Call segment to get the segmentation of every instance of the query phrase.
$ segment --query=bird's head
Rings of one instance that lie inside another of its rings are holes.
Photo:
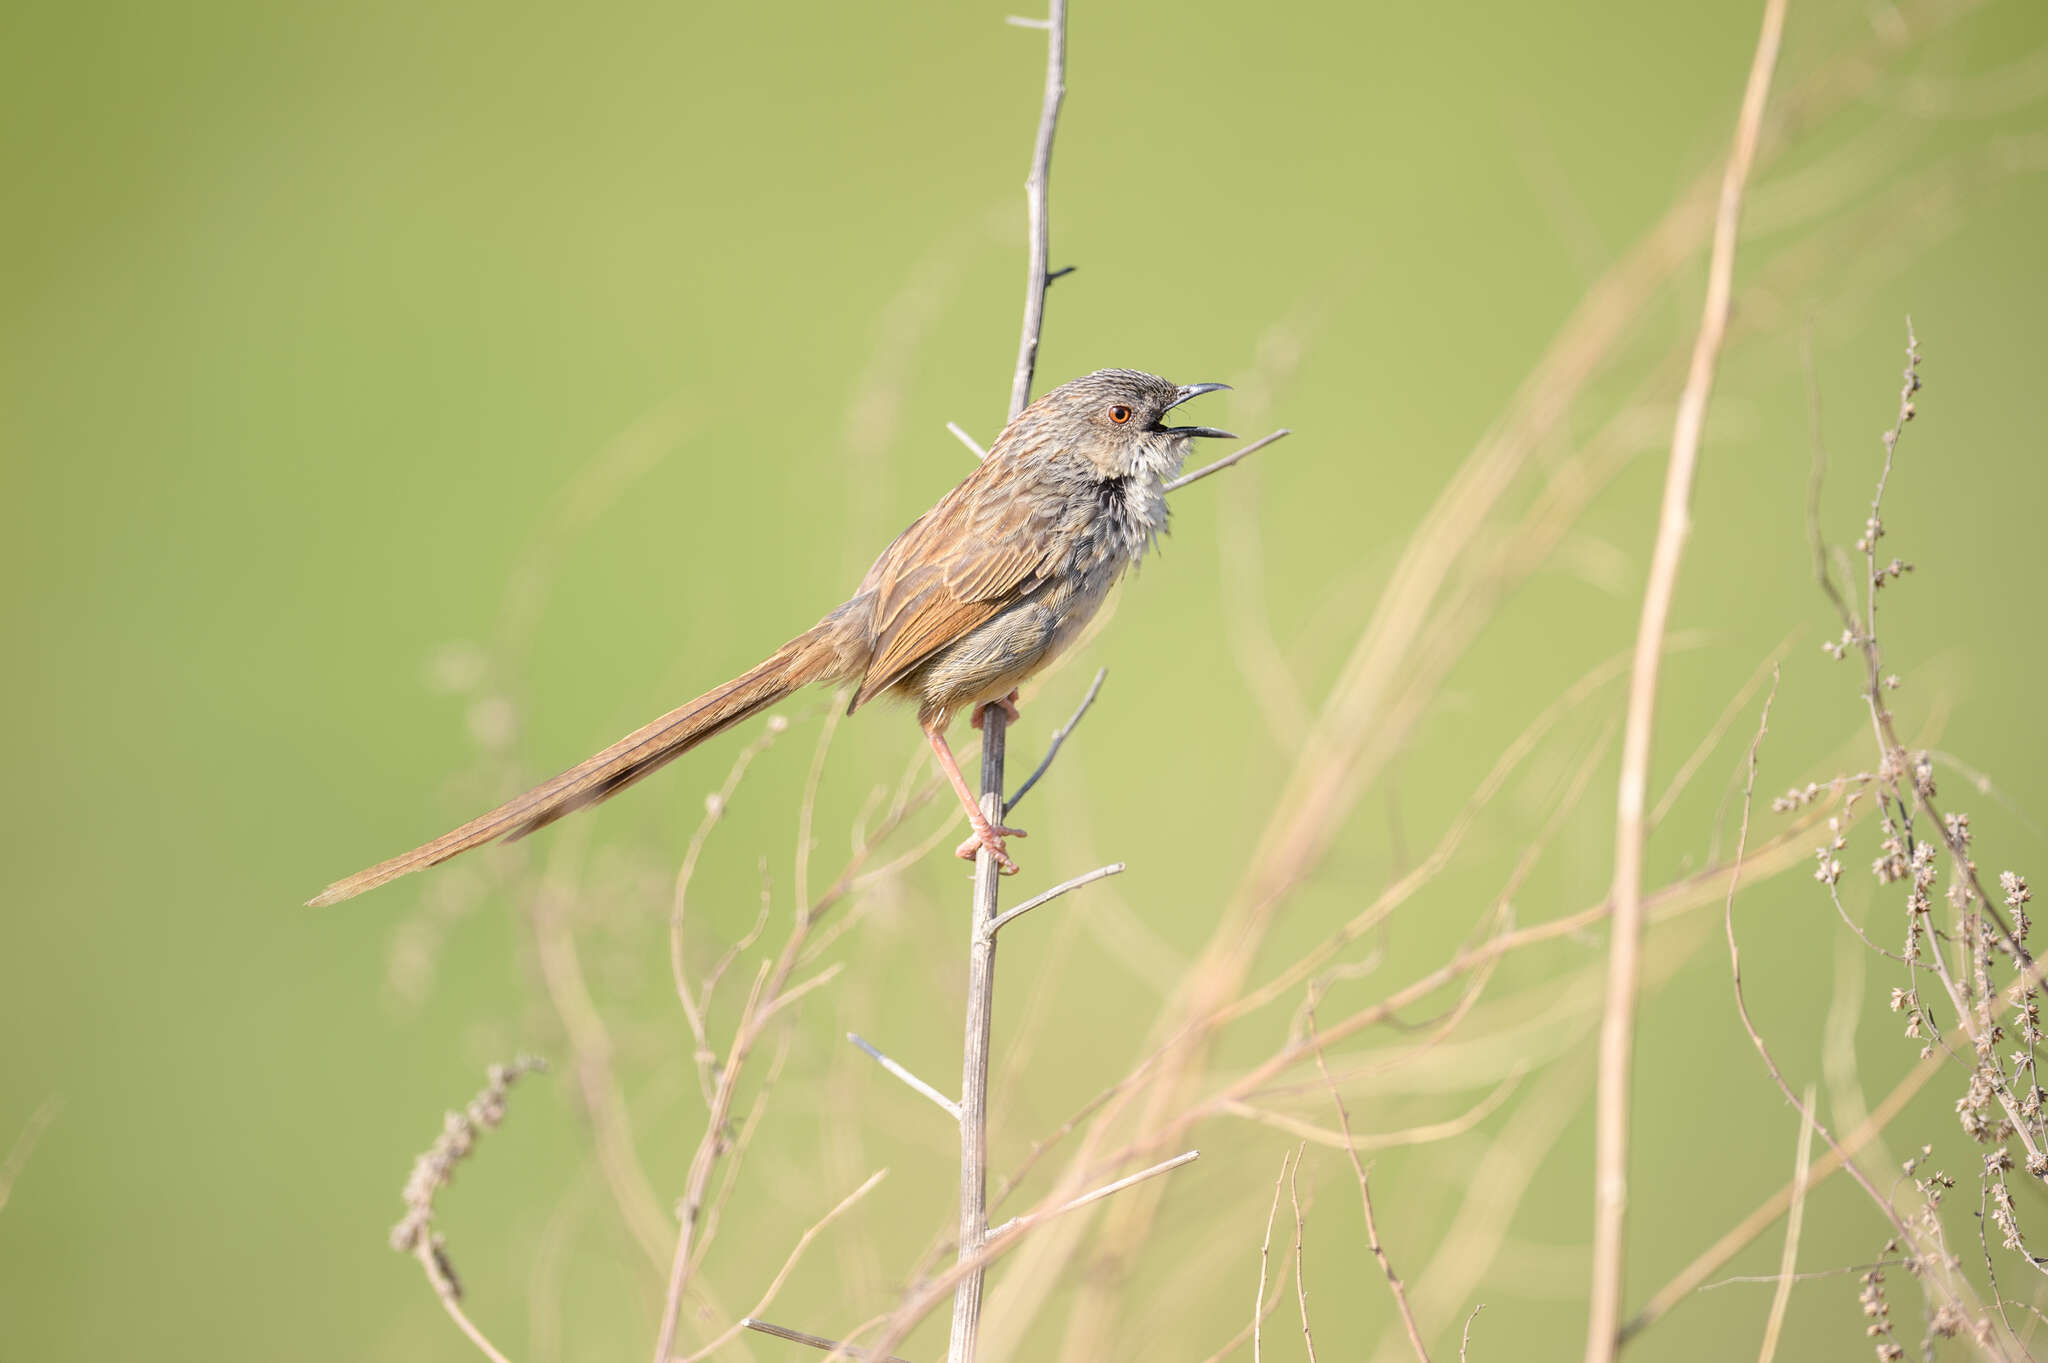
[[[1234,438],[1229,432],[1208,426],[1167,424],[1167,414],[1195,397],[1229,387],[1220,383],[1176,384],[1152,374],[1128,369],[1105,369],[1083,376],[1046,393],[1021,414],[1016,425],[1029,431],[1034,445],[1049,435],[1062,449],[1088,457],[1109,478],[1150,471],[1165,479],[1177,473],[1195,437]]]

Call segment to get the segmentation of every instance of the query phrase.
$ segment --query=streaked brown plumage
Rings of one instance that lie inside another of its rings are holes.
[[[812,683],[858,683],[850,711],[885,691],[919,703],[919,721],[975,829],[959,854],[986,846],[1006,870],[1013,870],[1003,838],[1018,831],[991,826],[980,811],[943,736],[952,716],[993,704],[1008,706],[1016,688],[1073,641],[1118,579],[1167,525],[1164,483],[1178,472],[1194,437],[1228,435],[1212,428],[1162,426],[1166,411],[1221,384],[1177,385],[1138,370],[1102,370],[1066,384],[1035,401],[1005,428],[982,463],[883,551],[852,598],[749,672],[679,707],[553,779],[417,849],[335,882],[310,903],[332,904],[495,839],[516,840],[631,785],[696,745]]]

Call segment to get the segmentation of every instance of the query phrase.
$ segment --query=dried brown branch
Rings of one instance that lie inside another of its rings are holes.
[[[1692,483],[1732,297],[1734,261],[1744,192],[1757,146],[1783,28],[1786,0],[1768,0],[1731,152],[1721,185],[1700,328],[1676,418],[1657,535],[1638,628],[1618,791],[1607,1000],[1601,1031],[1595,1121],[1596,1131],[1593,1256],[1586,1353],[1587,1363],[1608,1363],[1615,1357],[1623,1288],[1630,1086],[1643,919],[1642,887],[1646,797],[1663,642],[1687,534]]]
[[[1298,1189],[1298,1176],[1301,1162],[1299,1149],[1294,1168],[1289,1179],[1289,1192],[1294,1216],[1295,1230],[1293,1249],[1297,1303],[1308,1363],[1316,1363],[1316,1356],[1307,1303],[1305,1260],[1303,1251],[1304,1217]]]
[[[803,1255],[816,1238],[836,1220],[874,1189],[887,1175],[887,1169],[877,1171],[804,1231],[748,1316],[730,1326],[702,1348],[686,1356],[679,1363],[698,1363],[712,1356],[742,1333],[759,1313],[768,1309]]]
[[[679,1213],[681,1222],[670,1263],[655,1352],[655,1363],[670,1361],[683,1300],[703,1259],[704,1235],[714,1228],[705,1218],[714,1166],[733,1151],[728,1128],[747,1063],[770,1023],[794,1000],[829,981],[837,971],[836,965],[793,985],[791,976],[805,961],[814,931],[827,913],[849,896],[867,861],[920,803],[914,799],[901,800],[871,838],[858,847],[829,886],[810,904],[799,901],[790,931],[775,958],[762,960],[741,1008],[724,1060],[716,1068],[704,1132],[692,1156]]]
[[[1320,1039],[1316,1033],[1312,1011],[1309,1017],[1309,1036],[1317,1064],[1337,1111],[1344,1139],[1344,1146],[1353,1168],[1359,1187],[1369,1247],[1388,1283],[1410,1343],[1419,1363],[1429,1363],[1428,1354],[1412,1312],[1404,1286],[1379,1237],[1370,1191],[1368,1174],[1359,1158],[1351,1130],[1348,1111],[1338,1087],[1331,1077]]]
[[[1305,1141],[1348,1150],[1355,1157],[1359,1152],[1438,1142],[1467,1132],[1498,1108],[1513,1094],[1524,1074],[1519,1067],[1470,1109],[1451,1119],[1393,1131],[1354,1136],[1348,1129],[1333,1131],[1304,1120],[1234,1100],[1217,1103],[1218,1112],[1250,1120],[1284,1131]]]
[[[688,889],[704,847],[713,829],[721,821],[749,766],[788,727],[785,716],[772,716],[761,736],[740,751],[720,788],[705,800],[705,813],[692,836],[674,882],[669,928],[671,973],[678,998],[697,1044],[693,1055],[699,1074],[699,1082],[707,1105],[711,1099],[710,1065],[715,1059],[704,1020],[716,981],[737,954],[747,948],[765,924],[768,905],[764,895],[762,916],[752,931],[722,959],[704,986],[702,999],[689,983],[685,961],[684,938]]]
[[[1669,783],[1648,817],[1649,827],[1660,827],[1670,810],[1702,765],[1789,651],[1797,636],[1795,631],[1786,636],[1780,643],[1757,667],[1731,698]]]
[[[750,1106],[736,1133],[731,1136],[720,1185],[702,1217],[702,1226],[690,1271],[693,1277],[700,1272],[716,1237],[723,1212],[735,1189],[747,1153],[751,1148],[769,1100],[780,1078],[791,1047],[791,1037],[786,1031],[778,1042],[776,1050]]]
[[[1284,1153],[1279,1172],[1276,1178],[1261,1248],[1260,1260],[1261,1270],[1254,1300],[1254,1309],[1251,1331],[1253,1363],[1260,1363],[1262,1356],[1263,1322],[1265,1317],[1263,1306],[1266,1294],[1273,1223],[1276,1217],[1281,1190],[1290,1171],[1290,1160],[1298,1158],[1299,1149]]]
[[[878,1348],[884,1352],[897,1346],[909,1332],[968,1277],[981,1275],[991,1263],[1011,1252],[1031,1231],[1049,1222],[1092,1205],[1119,1192],[1150,1181],[1199,1158],[1199,1151],[1190,1151],[1073,1198],[1049,1203],[1012,1219],[988,1232],[979,1250],[971,1256],[961,1258],[946,1270],[920,1283],[916,1289],[905,1296],[890,1314],[871,1323],[883,1326]],[[828,1357],[827,1363],[848,1357],[850,1342]]]
[[[1740,877],[1738,870],[1730,875],[1724,910],[1724,928],[1729,952],[1731,980],[1739,1019],[1752,1044],[1784,1098],[1833,1151],[1840,1152],[1840,1146],[1828,1128],[1818,1121],[1811,1102],[1801,1103],[1751,1019],[1742,985],[1739,952],[1734,932],[1733,905]],[[1880,1192],[1853,1159],[1844,1154],[1842,1166],[1884,1215],[1903,1244],[1920,1244],[1923,1238],[1896,1210],[1890,1197]],[[1768,729],[1769,713],[1776,694],[1776,680],[1764,704],[1757,732],[1750,749],[1738,841],[1738,867],[1747,836],[1759,750]]]
[[[1205,1359],[1201,1363],[1221,1363],[1238,1352],[1251,1337],[1254,1329],[1261,1327],[1263,1323],[1277,1308],[1284,1292],[1285,1283],[1294,1261],[1290,1259],[1281,1265],[1280,1273],[1254,1320],[1243,1325],[1221,1346]]]

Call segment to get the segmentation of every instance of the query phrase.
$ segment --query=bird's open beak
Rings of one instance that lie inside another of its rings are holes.
[[[1231,385],[1211,382],[1178,386],[1174,400],[1163,410],[1169,410],[1205,393],[1229,390]],[[1164,432],[1192,437],[1237,438],[1231,433],[1217,428],[1202,426],[1161,427]]]

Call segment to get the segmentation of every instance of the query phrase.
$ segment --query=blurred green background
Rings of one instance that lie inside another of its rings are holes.
[[[1022,181],[1042,76],[1042,39],[988,6],[25,5],[0,13],[0,535],[6,787],[0,812],[0,1149],[57,1102],[0,1215],[0,1358],[465,1357],[414,1265],[383,1247],[408,1164],[496,1058],[566,1052],[530,943],[530,874],[551,857],[586,885],[574,922],[657,1196],[676,1195],[703,1120],[666,969],[666,882],[740,739],[729,737],[593,816],[322,913],[297,906],[328,880],[422,840],[752,662],[840,599],[873,553],[967,468],[948,419],[988,439],[1001,422],[1022,289]],[[1040,388],[1106,364],[1240,384],[1200,419],[1294,438],[1178,498],[1175,531],[1086,650],[1030,693],[1014,744],[1034,754],[1100,665],[1111,682],[1029,814],[1020,894],[1115,857],[1133,870],[1004,949],[998,1168],[1138,1058],[1161,998],[1203,943],[1288,771],[1289,709],[1323,695],[1415,526],[1586,291],[1723,152],[1758,24],[1754,5],[1076,3],[1053,191],[1053,287]],[[1907,313],[1924,341],[1926,387],[1893,490],[1891,548],[1919,566],[1886,603],[1903,718],[1998,785],[1951,785],[1977,820],[1986,868],[2047,872],[2039,614],[2048,393],[2048,13],[2030,0],[1904,10],[1852,0],[1793,0],[1779,91],[1834,73],[1760,170],[1674,627],[1705,634],[1669,664],[1653,789],[1662,787],[1769,652],[1791,636],[1761,789],[1863,764],[1852,673],[1817,651],[1831,630],[1801,528],[1817,388],[1831,537],[1852,540],[1893,409]],[[895,1173],[794,1278],[770,1317],[828,1334],[882,1308],[953,1202],[945,1124],[838,1040],[856,1028],[947,1089],[957,1071],[962,871],[940,851],[874,889],[835,984],[806,1003],[707,1276],[731,1310],[751,1302],[800,1230],[875,1166]],[[1436,837],[1506,743],[1578,675],[1631,640],[1662,471],[1656,420],[1633,459],[1479,636],[1284,923],[1255,980],[1350,916]],[[1457,1142],[1381,1160],[1381,1229],[1410,1280],[1450,1283],[1424,1324],[1447,1353],[1472,1304],[1474,1360],[1578,1355],[1591,1169],[1583,1015],[1549,1071]],[[519,1360],[644,1353],[660,1290],[594,1171],[571,1075],[529,1080],[441,1205],[474,1316]],[[1644,1005],[1629,1302],[1633,1305],[1788,1175],[1797,1131],[1734,1023],[1719,940],[1700,919]],[[1200,1359],[1242,1323],[1283,1131],[1212,1122],[1132,1285],[1118,1356]],[[1422,974],[1464,936],[1621,702],[1611,687],[1567,724],[1438,886],[1394,922],[1358,1002]],[[765,870],[785,920],[798,804],[828,698],[808,696],[748,781],[699,872],[691,924],[706,960],[752,920]],[[1800,868],[1739,901],[1753,1007],[1796,1084],[1820,1076],[1820,1033],[1846,931]],[[1323,1357],[1399,1356],[1340,1154],[1310,1147],[1309,1285]],[[883,707],[844,726],[822,777],[814,885],[838,865],[862,802],[920,760],[909,716]],[[1692,334],[1703,264],[1690,259],[1551,443],[1560,458],[1647,376],[1655,403],[1676,392],[1653,361]],[[1609,877],[1612,754],[1515,907],[1530,922],[1596,903]],[[1725,847],[1753,699],[1651,843],[1654,884]],[[1637,1348],[1657,1359],[1720,1359],[1753,1351],[1770,1289],[1735,1285],[1688,1301]],[[1798,1289],[1782,1357],[1868,1357],[1851,1277]],[[1802,1268],[1870,1260],[1884,1232],[1854,1191],[1829,1185],[1810,1207]],[[1860,988],[1862,1083],[1881,1094],[1910,1063],[1876,958]],[[1492,1083],[1356,1101],[1353,1119],[1376,1131],[1457,1115]],[[1501,1233],[1445,1268],[1429,1257],[1472,1192],[1511,1199]],[[1892,1136],[1973,1171],[1939,1080]],[[1300,699],[1262,701],[1243,664],[1264,627]],[[1597,933],[1556,947],[1522,984],[1598,966]],[[1255,1060],[1285,1030],[1285,1003],[1225,1048],[1226,1065]],[[1059,1356],[1065,1298],[1055,1295],[1017,1356]],[[1524,1181],[1488,1184],[1486,1152],[1528,1147]],[[1300,1356],[1290,1301],[1267,1334],[1272,1356]],[[1730,1271],[1773,1269],[1775,1230]],[[814,1356],[762,1340],[731,1357]],[[942,1324],[905,1348],[939,1357]]]

